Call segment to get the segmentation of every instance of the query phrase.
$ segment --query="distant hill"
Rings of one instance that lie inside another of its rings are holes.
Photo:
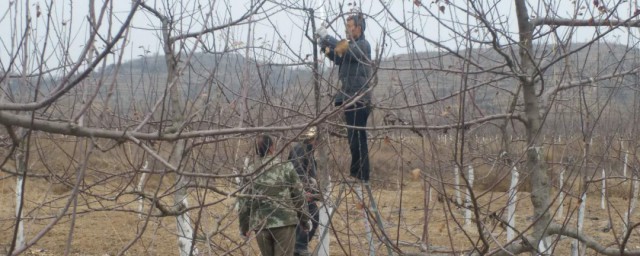
[[[377,98],[388,99],[402,89],[413,93],[418,91],[423,102],[444,97],[462,88],[463,75],[450,70],[466,70],[466,86],[470,88],[484,83],[488,83],[484,90],[477,90],[475,96],[479,104],[483,104],[483,97],[487,101],[486,107],[490,109],[495,96],[500,94],[502,90],[513,90],[518,83],[513,71],[508,67],[505,58],[492,48],[480,48],[471,50],[469,54],[464,49],[457,52],[458,55],[467,57],[479,66],[468,65],[453,53],[435,52],[422,52],[414,54],[403,54],[390,57],[383,60],[380,65],[381,69],[378,73],[378,88],[376,92]],[[602,42],[590,45],[580,44],[573,44],[566,49],[561,49],[554,45],[534,45],[534,51],[535,61],[541,65],[537,68],[542,68],[567,53],[585,47],[563,60],[556,62],[544,70],[542,81],[547,89],[559,83],[563,83],[628,71],[638,67],[640,62],[640,51],[636,48],[628,48],[623,45]],[[634,87],[639,83],[636,76],[628,76],[617,80],[601,81],[594,85],[601,89],[598,94],[605,96],[610,88],[618,88],[614,95],[615,99],[626,101],[630,100],[629,88]],[[506,48],[501,50],[510,58],[518,59],[518,48],[514,47],[510,50]],[[424,69],[417,71],[412,71],[408,69]]]
[[[478,48],[467,52],[463,49],[456,53],[436,52],[434,51],[396,55],[382,60],[377,75],[377,84],[374,92],[378,106],[396,106],[421,102],[427,102],[449,96],[464,86],[471,88],[482,85],[482,89],[472,91],[476,105],[488,114],[504,112],[504,106],[495,102],[512,97],[505,91],[514,91],[518,82],[504,57],[492,48]],[[253,60],[248,61],[241,55],[233,53],[221,54],[195,53],[187,66],[185,55],[180,61],[182,67],[181,88],[188,99],[192,100],[203,93],[210,94],[220,94],[229,101],[238,97],[242,83],[246,82],[249,86],[250,97],[261,97],[266,93],[272,95],[281,95],[290,88],[302,88],[307,91],[312,81],[312,71],[306,66],[291,67],[267,65]],[[564,60],[556,62],[545,70],[542,81],[547,89],[556,84],[631,70],[636,67],[640,56],[638,49],[610,43],[595,43],[580,50]],[[166,86],[166,67],[163,55],[141,57],[121,64],[118,75],[118,91],[121,102],[128,102],[132,99],[142,99],[154,101],[160,97]],[[614,97],[618,103],[628,102],[633,94],[628,91],[637,84],[637,79],[629,76],[618,80],[602,81],[597,84],[600,89],[597,93],[601,97],[608,95],[610,88],[617,88],[614,92]],[[534,55],[541,68],[560,56],[586,45],[573,44],[565,50],[553,45],[534,45]],[[510,58],[519,59],[517,47],[501,49]],[[471,59],[478,66],[468,65],[455,54]],[[110,66],[103,72],[108,75],[115,73],[115,66]],[[243,77],[243,71],[248,62],[248,77]],[[332,84],[337,85],[337,78],[327,78]],[[328,70],[323,73],[335,76],[337,72]],[[465,70],[465,84],[460,70]]]
[[[243,83],[247,83],[250,89],[249,96],[257,96],[260,91],[255,89],[263,87],[272,90],[281,90],[289,85],[311,79],[311,70],[297,69],[281,66],[268,65],[251,60],[247,62],[246,58],[238,54],[233,53],[221,54],[194,53],[187,65],[187,56],[182,56],[178,64],[181,69],[180,86],[187,98],[193,100],[203,93],[212,93],[211,90],[216,90],[220,93],[230,95],[238,94]],[[118,82],[122,84],[117,90],[121,93],[126,93],[132,97],[154,100],[161,95],[167,84],[166,63],[163,55],[155,55],[153,56],[146,56],[122,63],[118,70]],[[116,72],[116,66],[112,65],[105,69],[104,73],[95,73],[96,77],[103,74],[109,76]],[[247,66],[247,77],[242,77]],[[129,98],[121,98],[126,102]]]

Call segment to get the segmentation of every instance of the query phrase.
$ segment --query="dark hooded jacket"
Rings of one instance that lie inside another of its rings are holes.
[[[296,143],[293,147],[289,154],[288,159],[293,165],[300,179],[304,186],[304,190],[309,193],[315,195],[319,193],[316,182],[315,181],[317,173],[317,164],[314,157],[313,152],[313,146],[310,144],[300,143]]]
[[[331,36],[326,36],[322,43],[323,48],[329,47],[330,51],[326,56],[337,65],[339,65],[339,77],[342,87],[335,96],[335,105],[340,105],[355,96],[365,93],[357,102],[367,105],[371,104],[371,91],[367,92],[372,73],[371,64],[371,48],[369,43],[362,34],[358,39],[349,41],[349,47],[342,57],[335,53],[335,48],[339,41]]]

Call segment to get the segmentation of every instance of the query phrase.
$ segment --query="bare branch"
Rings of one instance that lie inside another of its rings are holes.
[[[537,18],[532,20],[531,23],[534,26],[546,25],[551,26],[559,26],[582,27],[594,27],[598,26],[621,27],[640,27],[640,20],[632,21],[632,19],[639,15],[635,15],[630,18],[626,20],[619,20],[601,19],[593,20],[595,19],[583,20],[569,19],[547,18]]]
[[[587,247],[592,249],[602,254],[612,256],[616,255],[631,256],[636,256],[640,255],[640,250],[631,251],[626,249],[623,253],[620,248],[609,248],[602,245],[595,239],[583,233],[579,233],[575,230],[555,224],[549,227],[549,234],[556,234],[573,238],[577,239],[586,244]]]
[[[178,35],[170,38],[170,42],[175,42],[175,41],[201,36],[199,35],[210,33],[219,30],[231,27],[239,24],[253,15],[267,2],[267,0],[263,0],[254,5],[244,14],[239,18],[233,21],[226,23],[222,25],[205,29],[201,31]]]

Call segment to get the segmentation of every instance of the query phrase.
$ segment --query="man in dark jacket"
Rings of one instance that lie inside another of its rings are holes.
[[[319,210],[316,202],[320,197],[316,177],[317,166],[314,155],[314,151],[317,141],[317,128],[313,126],[304,131],[299,137],[302,141],[301,143],[296,143],[290,152],[288,159],[293,165],[303,185],[305,193],[307,199],[308,211],[310,215],[312,224],[310,230],[305,232],[300,225],[296,230],[296,238],[295,251],[294,255],[301,256],[311,255],[308,250],[308,244],[310,240],[314,235],[319,225]]]
[[[345,108],[345,118],[351,155],[350,176],[368,183],[370,171],[366,130],[358,128],[365,127],[370,113],[371,93],[369,89],[369,82],[371,78],[371,48],[363,33],[366,27],[364,18],[362,14],[348,16],[346,26],[346,35],[348,40],[339,41],[333,37],[328,35],[326,29],[321,27],[316,34],[327,57],[339,66],[339,77],[342,87],[335,97],[335,105],[351,104]]]
[[[269,256],[294,255],[295,239],[295,231],[297,226],[302,226],[302,230],[308,230],[308,217],[303,186],[290,162],[282,162],[277,158],[271,158],[275,148],[273,140],[268,135],[261,135],[256,141],[256,152],[259,157],[247,170],[251,172],[262,166],[266,170],[252,180],[248,180],[248,186],[246,192],[250,197],[241,198],[239,205],[239,218],[241,234],[248,237],[251,231],[256,231],[256,239],[262,255]]]

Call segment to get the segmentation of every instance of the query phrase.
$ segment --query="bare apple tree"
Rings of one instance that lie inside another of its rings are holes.
[[[533,212],[525,229],[516,228],[517,238],[504,244],[495,229],[513,229],[503,207],[493,208],[498,198],[486,202],[486,196],[493,198],[493,191],[507,175],[504,171],[489,188],[475,192],[471,189],[473,176],[462,171],[463,185],[472,198],[469,204],[461,205],[455,200],[444,200],[458,207],[469,207],[475,215],[475,232],[464,232],[472,249],[463,250],[481,254],[516,254],[526,252],[553,254],[563,237],[572,237],[598,253],[613,255],[639,253],[628,248],[628,240],[635,231],[627,228],[622,233],[614,234],[616,246],[609,247],[582,230],[586,193],[595,185],[594,171],[607,163],[611,145],[610,141],[596,153],[591,151],[594,133],[601,130],[607,137],[619,134],[601,123],[614,121],[604,113],[626,106],[613,103],[626,88],[635,86],[628,81],[638,73],[636,33],[638,9],[635,3],[574,1],[570,3],[540,2],[517,1],[507,3],[488,1],[459,3],[450,1],[413,1],[414,7],[407,6],[404,15],[395,13],[389,4],[380,1],[395,24],[405,30],[412,42],[406,57],[394,58],[389,82],[400,81],[401,93],[411,87],[416,97],[406,101],[404,112],[423,116],[421,106],[431,106],[432,112],[442,112],[434,118],[406,127],[390,126],[377,128],[394,129],[444,130],[455,129],[454,162],[458,170],[484,162],[490,166],[489,173],[495,175],[496,166],[507,164],[505,169],[521,173],[530,184],[517,183],[510,188],[529,191]],[[549,175],[558,163],[547,152],[545,137],[558,131],[561,113],[568,110],[575,114],[563,124],[568,135],[582,135],[581,155],[559,159],[562,164],[573,167],[574,177],[582,177],[567,190],[577,189],[580,208],[576,216],[567,217],[560,224],[552,219],[558,217],[554,206],[563,190],[553,195],[552,179]],[[487,133],[494,124],[502,134],[501,146],[488,161],[478,161],[474,156],[483,145],[469,135]],[[431,167],[440,194],[449,199],[444,172],[455,168]],[[419,54],[411,45],[424,43],[439,50],[430,54]],[[427,125],[443,122],[442,117],[450,116],[453,109],[455,125]],[[624,38],[623,43],[606,42],[615,33]],[[435,22],[439,25],[427,33],[424,28]],[[608,220],[619,223],[622,218],[609,215]],[[594,35],[578,39],[581,43],[575,43],[576,38],[590,32]],[[451,84],[458,84],[458,90],[450,93]],[[456,220],[454,207],[449,207],[449,213]],[[465,225],[455,220],[457,228],[466,229]],[[633,202],[629,208],[615,210],[633,212]],[[525,137],[521,144],[516,139],[519,133]],[[634,185],[630,192],[634,197],[637,192]],[[573,253],[586,253],[576,247]],[[514,5],[514,13],[505,5]],[[399,110],[397,106],[386,110]],[[456,43],[447,43],[443,38]],[[420,100],[419,95],[428,95]],[[593,90],[602,92],[594,95]]]

